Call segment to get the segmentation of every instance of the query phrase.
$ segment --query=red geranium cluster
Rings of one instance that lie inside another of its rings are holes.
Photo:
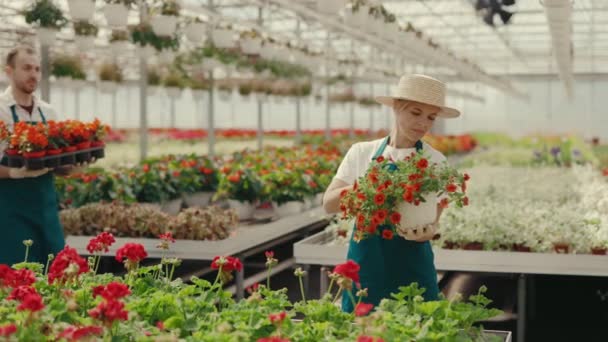
[[[128,320],[128,312],[124,308],[125,304],[119,300],[127,296],[132,293],[125,284],[114,282],[112,282],[104,286],[102,285],[93,288],[93,297],[101,296],[104,299],[93,309],[89,310],[89,315],[94,318],[102,322],[107,326],[111,326],[116,320]]]
[[[94,238],[90,240],[86,248],[92,254],[100,252],[109,252],[109,248],[115,241],[114,236],[110,233],[106,232],[102,232],[102,233],[98,235]]]
[[[87,338],[93,336],[100,336],[103,332],[103,328],[98,326],[86,326],[82,327],[70,326],[65,329],[59,334],[58,338],[65,339],[70,342],[80,341],[84,338]]]
[[[348,290],[352,290],[353,281],[357,287],[361,287],[359,283],[360,279],[359,275],[360,267],[354,260],[349,260],[345,263],[336,265],[333,271],[333,275],[337,278],[338,285],[343,289]]]
[[[175,243],[176,240],[175,239],[172,234],[172,232],[167,232],[159,235],[159,238],[161,241],[159,245],[156,246],[161,249],[168,250],[169,248],[169,244],[171,243]]]
[[[467,175],[461,174],[455,169],[446,165],[431,164],[427,158],[421,153],[412,153],[403,160],[397,161],[380,156],[375,161],[366,175],[359,178],[354,184],[351,190],[345,190],[340,194],[341,198],[340,207],[343,219],[351,219],[355,221],[357,229],[355,236],[356,240],[361,240],[371,235],[381,234],[384,239],[392,239],[397,226],[402,221],[403,215],[397,207],[402,203],[409,203],[416,206],[425,201],[426,194],[432,194],[433,198],[447,193],[447,197],[442,203],[443,207],[454,201],[459,208],[469,203],[465,195]]]
[[[118,249],[115,257],[117,261],[122,262],[124,261],[126,267],[129,271],[134,269],[138,266],[139,262],[147,257],[147,253],[143,245],[136,243],[126,243],[125,245]]]
[[[56,280],[62,283],[65,283],[72,280],[76,280],[79,275],[89,271],[89,267],[87,262],[84,258],[80,257],[76,249],[66,246],[63,250],[56,255],[49,269],[48,276],[48,281],[52,284]]]
[[[232,278],[232,272],[235,271],[239,272],[243,270],[243,265],[239,259],[235,257],[228,256],[226,257],[216,256],[212,261],[211,265],[212,269],[215,269],[220,271],[218,276],[224,283],[229,282]]]
[[[5,264],[0,264],[0,287],[7,287],[16,288],[22,286],[29,286],[36,282],[36,278],[34,272],[30,270],[26,269],[15,270]]]
[[[5,287],[12,288],[12,290],[6,300],[15,300],[20,302],[20,304],[17,308],[18,311],[25,311],[36,312],[42,310],[45,306],[40,295],[32,285],[37,281],[33,271],[26,269],[15,270],[4,264],[0,264],[0,287],[5,288]],[[6,331],[0,331],[0,336],[9,336],[1,334],[5,333],[10,335],[12,330],[10,326],[2,327]]]

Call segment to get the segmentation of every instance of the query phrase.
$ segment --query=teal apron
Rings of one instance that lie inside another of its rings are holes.
[[[64,247],[65,241],[58,213],[58,205],[54,182],[54,177],[51,172],[39,177],[19,179],[0,179],[0,227],[3,235],[0,241],[0,263],[10,265],[24,261],[25,251],[24,240],[33,240],[33,244],[30,248],[28,261],[45,264],[49,253],[55,255]],[[15,110],[14,104],[11,108],[14,123],[20,122]],[[46,120],[42,110],[38,108],[43,123],[46,124]]]
[[[377,306],[383,298],[391,298],[390,294],[399,292],[399,287],[409,285],[414,282],[425,289],[424,300],[436,300],[438,296],[437,276],[434,264],[434,255],[429,241],[421,243],[407,240],[400,236],[395,234],[392,240],[386,240],[381,237],[382,230],[389,227],[383,226],[378,228],[380,235],[372,235],[357,243],[353,240],[355,228],[350,240],[347,259],[357,262],[360,266],[360,278],[361,288],[368,288],[368,297],[362,298],[362,302]],[[349,294],[344,294],[342,300],[342,310],[346,312],[352,312],[354,308]],[[381,145],[374,155],[372,161],[382,155],[389,141],[389,136],[383,140]],[[424,148],[419,140],[415,145],[418,153]],[[352,289],[352,294],[357,302],[356,289]]]

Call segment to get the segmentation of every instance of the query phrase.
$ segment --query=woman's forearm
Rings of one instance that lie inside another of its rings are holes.
[[[328,189],[325,193],[323,199],[323,207],[328,214],[338,213],[340,204],[340,195],[342,191],[352,189],[352,185],[348,185],[338,188],[332,189]]]

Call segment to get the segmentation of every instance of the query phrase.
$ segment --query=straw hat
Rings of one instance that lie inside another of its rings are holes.
[[[445,118],[454,118],[460,116],[460,112],[456,109],[445,106],[446,91],[446,87],[445,83],[431,77],[423,75],[414,74],[401,77],[396,91],[393,96],[377,96],[375,101],[388,106],[393,107],[393,102],[397,99],[413,101],[435,106],[442,109],[437,115]]]

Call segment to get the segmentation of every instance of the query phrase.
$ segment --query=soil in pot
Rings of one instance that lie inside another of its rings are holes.
[[[442,248],[445,249],[457,249],[459,248],[459,244],[456,242],[449,241],[445,241]]]
[[[554,247],[554,251],[559,254],[568,254],[569,252],[569,244],[563,243],[554,243],[553,246]]]
[[[484,244],[480,242],[468,242],[470,243],[466,243],[463,247],[464,250],[483,250]]]
[[[591,253],[594,255],[606,255],[608,250],[607,248],[603,247],[595,247],[591,249]]]
[[[512,250],[514,251],[521,252],[531,252],[531,248],[522,244],[513,244],[512,246]]]

